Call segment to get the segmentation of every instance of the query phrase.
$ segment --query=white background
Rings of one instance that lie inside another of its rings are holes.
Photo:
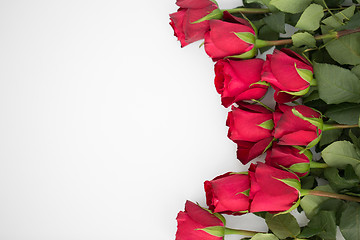
[[[220,104],[220,98],[213,85],[213,63],[199,46],[199,42],[181,49],[169,24],[169,14],[178,10],[174,1],[169,1],[61,0],[2,0],[0,6],[0,240],[108,239],[148,239],[164,240],[175,239],[177,212],[182,210],[187,199],[204,204],[203,182],[228,171],[239,171],[245,169],[235,158],[236,147],[228,138],[225,123],[227,112]],[[258,218],[249,215],[235,218],[239,222],[230,221],[229,226],[251,230],[267,231],[266,225]],[[222,0],[218,2],[222,8],[231,8],[240,5],[241,1]]]

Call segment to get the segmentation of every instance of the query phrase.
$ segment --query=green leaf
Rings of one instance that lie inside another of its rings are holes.
[[[358,13],[354,14],[346,24],[341,27],[337,28],[338,31],[348,29],[354,29],[360,27],[360,12],[356,12]]]
[[[337,13],[333,16],[331,16],[323,20],[322,23],[324,23],[326,25],[336,29],[337,28],[338,28],[345,24],[343,23],[345,19],[350,19],[354,14],[356,7],[355,5],[354,5],[350,7],[338,13]]]
[[[340,230],[342,234],[346,240],[351,240],[360,239],[360,204],[358,203],[349,203],[351,202],[347,203],[342,215],[340,219],[340,225],[339,223]]]
[[[323,8],[321,5],[315,4],[311,4],[311,5],[307,7],[301,16],[295,27],[298,28],[308,31],[313,31],[317,30],[320,26],[320,21],[324,15]]]
[[[344,201],[339,199],[337,199],[331,198],[321,203],[319,207],[319,211],[331,211],[335,213],[336,219],[336,224],[339,225],[341,215],[344,208]]]
[[[285,30],[285,14],[281,12],[276,12],[278,13],[273,13],[270,15],[264,18],[263,19],[266,24],[273,30],[276,32],[281,33],[286,33]]]
[[[329,131],[323,131],[322,136],[320,140],[320,147],[331,143],[338,139],[342,133],[343,130],[341,129],[333,129]]]
[[[331,167],[333,167],[341,169],[345,169],[347,165],[351,165],[354,169],[357,175],[360,176],[360,157],[357,152],[355,146],[351,143],[347,141],[337,141],[328,146],[323,150],[321,154],[325,162]]]
[[[275,12],[279,10],[273,6],[270,2],[272,0],[246,0],[247,3],[259,3],[265,5],[271,12]]]
[[[330,198],[326,197],[315,196],[311,195],[306,195],[308,196],[303,197],[300,202],[300,205],[304,211],[307,217],[310,219],[319,212],[319,205]],[[334,192],[330,186],[328,185],[322,185],[324,186],[319,186],[314,189],[315,190],[317,190],[327,192]]]
[[[360,80],[356,76],[356,75],[349,70],[333,65],[328,64],[324,64],[314,63],[314,69],[315,77],[318,83],[318,89],[320,98],[329,104],[336,104],[346,102],[360,103]]]
[[[301,183],[302,189],[313,189],[315,182],[315,177],[313,176],[308,175],[308,176],[301,178]]]
[[[303,238],[308,238],[316,235],[320,237],[321,239],[332,240],[336,240],[336,234],[337,230],[335,213],[331,211],[321,211],[311,219],[307,226],[304,228],[300,236],[298,237]]]
[[[270,40],[270,41],[274,40],[278,40],[279,36],[279,33],[271,29],[270,26],[266,25],[264,25],[259,29],[259,33],[258,38],[262,40]],[[273,47],[271,46],[266,46],[268,47],[264,47],[260,48],[260,52],[263,53]]]
[[[307,32],[298,32],[291,36],[291,37],[293,41],[293,45],[297,47],[303,46],[303,45],[311,47],[315,47],[316,45],[316,41],[314,37],[314,36]]]
[[[287,238],[288,237],[295,238],[300,232],[300,228],[298,223],[294,216],[290,214],[275,215],[268,213],[267,212],[265,219],[266,222],[269,228],[278,238],[283,239]]]
[[[252,236],[251,240],[279,240],[276,236],[272,234],[267,234],[260,233],[256,234],[253,238]]]
[[[353,72],[360,80],[360,65],[356,65],[358,66],[353,67],[351,70],[352,74]]]
[[[339,170],[336,168],[330,167],[332,168],[326,168],[324,171],[324,175],[325,177],[328,181],[331,187],[336,191],[338,191],[344,189],[350,189],[357,186],[359,184],[359,180],[356,176],[356,178],[348,179],[342,178],[339,174]]]
[[[360,33],[355,33],[348,35],[329,41],[323,40],[326,44],[326,49],[332,58],[339,63],[342,64],[356,65],[360,64]]]
[[[271,0],[270,3],[283,12],[292,13],[298,13],[302,12],[310,5],[311,1],[312,0]]]
[[[324,0],[316,0],[312,1],[314,2],[325,7],[326,7],[326,4],[329,8],[330,7],[335,7],[333,8],[337,7],[345,1],[343,0],[325,0],[325,4],[326,3],[325,5],[324,2]]]
[[[357,124],[360,114],[360,104],[344,103],[343,104],[332,106],[329,107],[325,114],[326,116],[340,124],[349,124],[347,125]]]

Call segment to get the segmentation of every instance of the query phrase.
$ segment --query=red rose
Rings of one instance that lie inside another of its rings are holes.
[[[232,111],[228,113],[227,126],[229,126],[228,137],[238,145],[238,159],[244,164],[245,164],[254,158],[262,154],[263,152],[272,141],[273,138],[272,133],[274,124],[273,121],[273,115],[271,111],[260,105],[249,104],[241,102],[238,107],[232,107]]]
[[[177,0],[175,4],[182,8],[203,8],[207,7],[207,6],[215,3],[216,5],[216,1],[210,0]]]
[[[273,137],[269,137],[257,142],[236,141],[235,142],[237,145],[237,157],[243,164],[247,164],[248,162],[264,153],[265,150],[269,147],[273,140]]]
[[[262,75],[262,80],[270,83],[275,90],[274,98],[278,103],[290,102],[294,100],[307,93],[313,80],[313,68],[311,64],[304,58],[289,49],[283,49],[279,50],[275,49],[272,55],[267,55],[267,59],[264,65]]]
[[[187,201],[185,205],[185,212],[180,211],[178,214],[177,219],[178,224],[176,236],[176,240],[196,240],[200,239],[207,240],[223,240],[223,237],[219,237],[209,234],[211,233],[206,232],[206,228],[211,227],[219,227],[218,231],[224,233],[224,224],[223,220],[211,213],[190,201]]]
[[[256,40],[255,31],[247,21],[243,19],[232,16],[227,12],[225,11],[222,18],[227,21],[217,20],[210,20],[210,31],[205,34],[205,50],[208,55],[215,61],[216,61],[225,57],[232,57],[245,59],[246,58],[251,58],[255,56],[257,52],[256,48],[254,46]]]
[[[215,65],[215,84],[217,92],[221,94],[222,104],[224,107],[228,107],[235,102],[243,100],[260,99],[266,94],[268,86],[259,84],[253,84],[261,80],[261,70],[264,62],[262,59],[236,60],[225,59],[223,60],[219,60]]]
[[[305,146],[308,148],[315,146],[320,139],[321,135],[323,122],[321,114],[313,109],[303,105],[299,105],[294,107],[290,107],[282,108],[285,110],[276,123],[275,131],[274,132],[274,136],[278,141],[279,145],[290,145]]]
[[[249,169],[250,181],[250,192],[249,197],[251,202],[250,205],[250,212],[261,212],[266,211],[274,213],[287,211],[297,207],[300,196],[300,180],[295,174],[272,167],[262,163],[258,163],[257,165],[252,164]]]
[[[202,18],[216,10],[220,11],[218,8],[217,4],[211,1],[199,1],[200,4],[190,4],[195,1],[179,1],[177,3],[180,7],[176,13],[170,14],[170,24],[174,30],[174,34],[178,39],[181,43],[182,48],[183,47],[191,43],[199,40],[204,38],[205,33],[210,29],[208,20],[198,23],[192,23]],[[199,8],[198,6],[203,6]]]
[[[235,173],[227,173],[217,177],[210,181],[206,181],[204,184],[206,195],[206,200],[210,210],[214,212],[224,213],[229,214],[242,214],[248,212],[249,206],[249,200],[248,196],[250,185],[249,178],[247,174]]]
[[[309,150],[305,150],[299,147],[287,146],[282,146],[274,143],[271,149],[267,151],[267,154],[265,160],[268,165],[281,169],[288,169],[296,174],[300,177],[307,175],[310,169],[310,162],[312,159],[312,155]],[[300,152],[304,151],[304,153]]]

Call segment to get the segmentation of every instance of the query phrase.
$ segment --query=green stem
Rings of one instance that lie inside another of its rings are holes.
[[[325,197],[333,198],[338,199],[349,201],[358,202],[360,202],[360,198],[359,197],[355,197],[341,194],[326,192],[315,190],[311,190],[306,194],[311,195]]]
[[[230,13],[241,13],[256,14],[261,14],[268,13],[272,12],[268,9],[258,8],[237,8],[233,9],[226,9],[221,11],[228,11]]]
[[[356,28],[358,29],[343,30],[338,32],[332,32],[327,34],[315,36],[314,38],[317,40],[330,39],[337,39],[344,36],[351,34],[360,32],[360,28]],[[287,39],[283,39],[279,40],[269,41],[258,39],[257,39],[255,44],[257,48],[267,47],[268,46],[272,46],[285,45],[292,44],[293,42],[291,38]]]
[[[310,164],[310,168],[325,168],[330,167],[325,163],[312,162],[311,160]]]
[[[225,235],[240,235],[249,236],[253,236],[259,233],[259,232],[250,231],[244,230],[240,230],[228,228],[225,228]]]
[[[342,129],[353,128],[357,128],[360,126],[358,125],[351,125],[335,124],[324,124],[323,127],[323,131],[331,130],[336,129]]]

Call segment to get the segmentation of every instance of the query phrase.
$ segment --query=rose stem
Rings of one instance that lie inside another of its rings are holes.
[[[241,13],[258,14],[268,13],[272,12],[268,9],[256,8],[234,8],[236,9],[231,9],[221,10],[224,11],[228,11],[230,13]]]
[[[322,35],[320,35],[313,37],[317,40],[328,39],[338,39],[341,37],[351,34],[360,32],[360,28],[356,28],[358,29],[346,30],[341,31],[337,32],[334,32]],[[256,47],[259,48],[269,46],[276,46],[281,45],[292,44],[293,42],[291,38],[289,39],[284,39],[271,41],[259,40],[261,39],[256,40]]]
[[[240,230],[228,228],[225,228],[225,235],[236,235],[253,236],[255,235],[260,232],[257,232],[244,230]]]
[[[310,164],[310,168],[325,168],[330,167],[325,163],[312,162],[311,160]]]
[[[254,14],[258,14],[271,13],[271,10],[266,8],[236,8],[232,9],[226,9],[221,11],[228,11],[230,13],[241,13]],[[322,10],[324,11],[337,10],[342,10],[347,8],[343,7],[342,8],[326,9]],[[359,7],[360,6],[356,7],[359,8]]]
[[[335,129],[340,129],[353,128],[357,128],[360,126],[358,125],[350,125],[334,124],[324,124],[323,128],[323,132],[324,131]]]
[[[326,192],[315,190],[310,190],[307,195],[310,195],[319,196],[333,198],[344,200],[356,202],[360,202],[360,198],[359,197],[355,197],[341,194]]]

